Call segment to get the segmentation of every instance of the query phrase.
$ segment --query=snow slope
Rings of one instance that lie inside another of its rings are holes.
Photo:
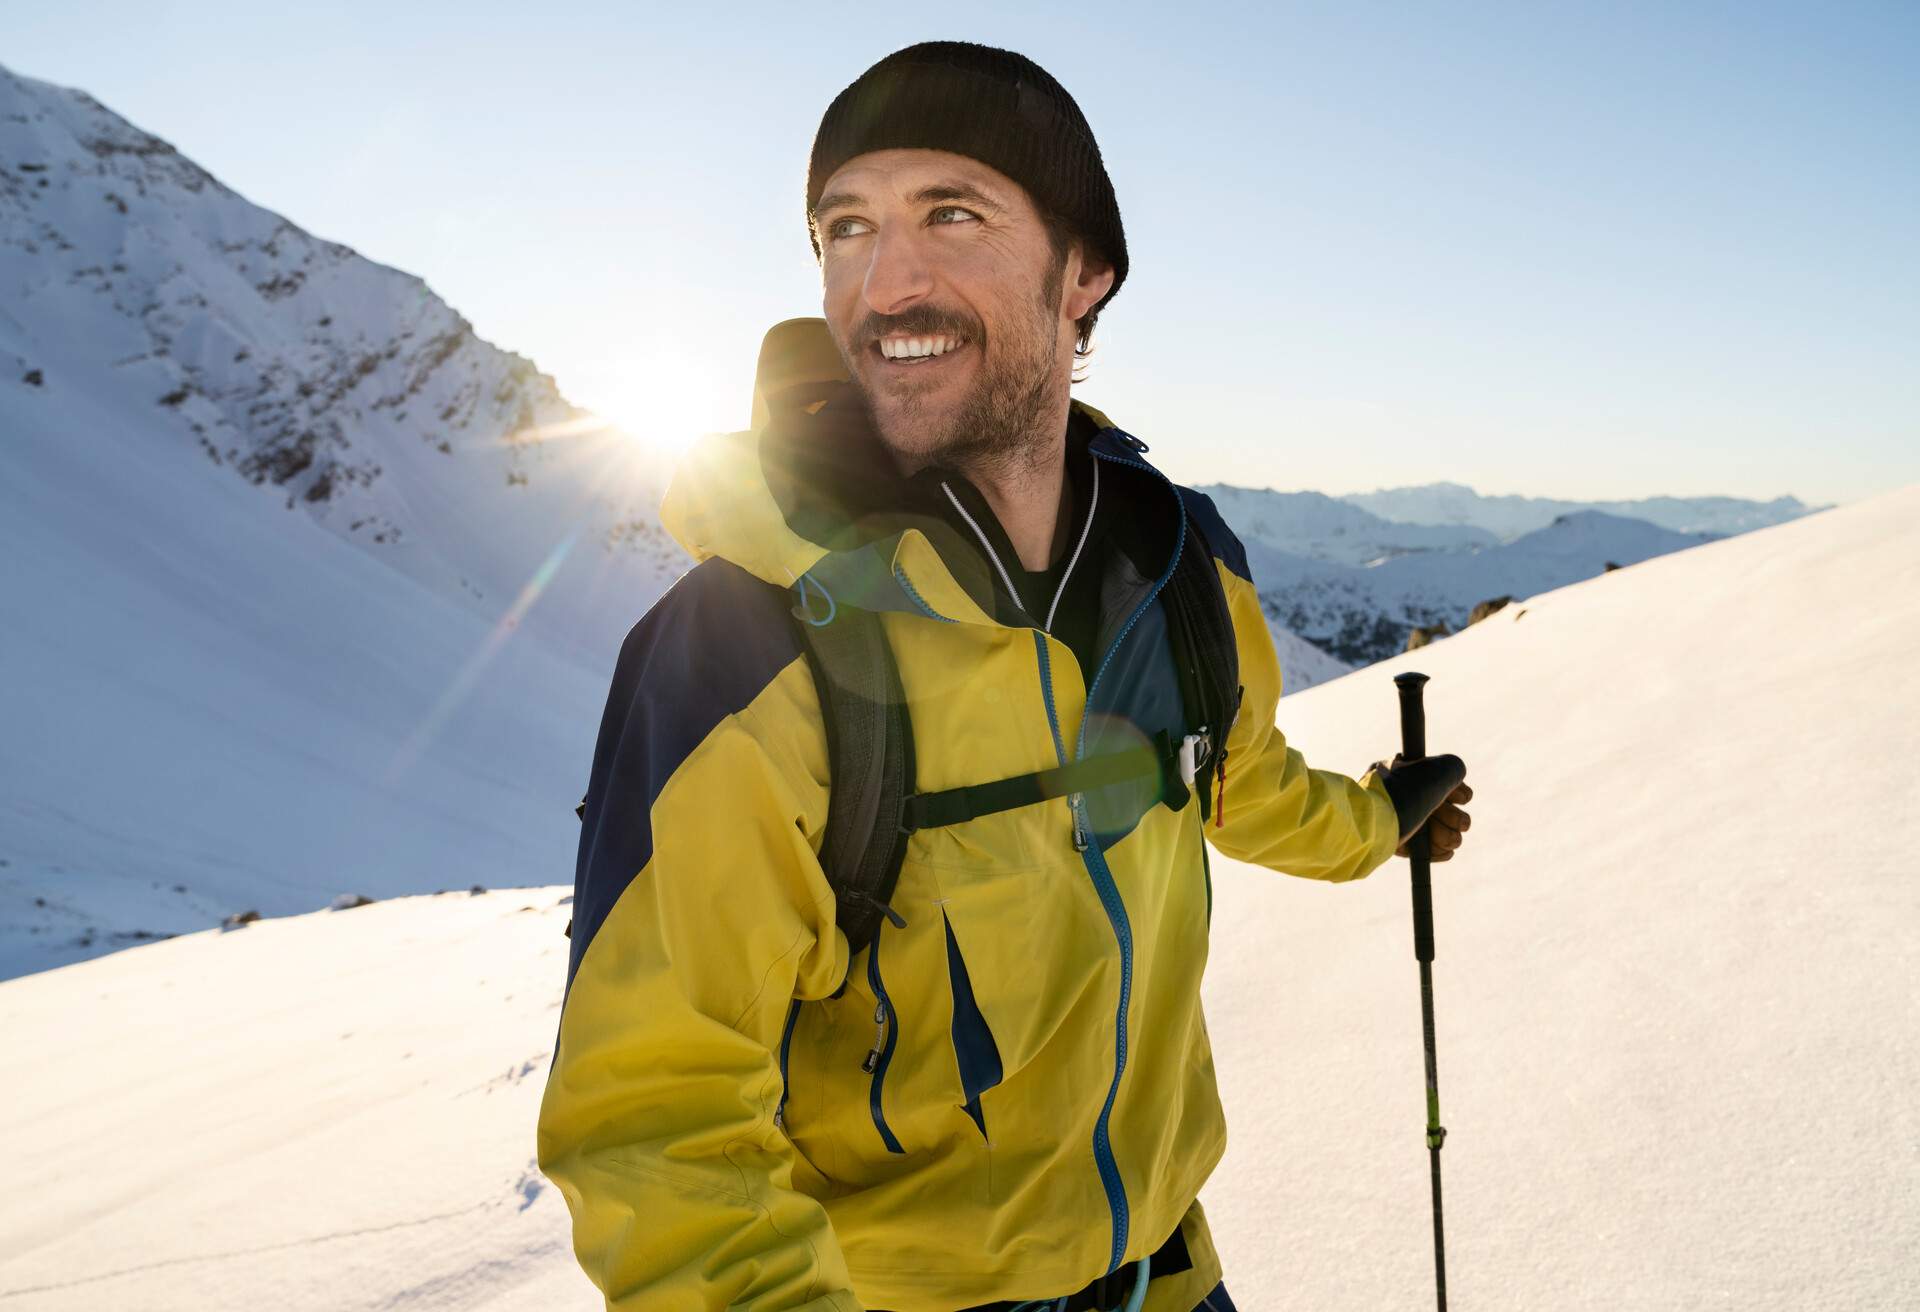
[[[591,754],[606,678],[418,583],[248,486],[168,449],[111,404],[76,396],[8,435],[6,477],[0,480],[0,550],[11,563],[0,584],[10,636],[0,647],[0,701],[12,750],[0,754],[0,974],[21,974],[157,935],[196,931],[244,909],[282,915],[326,906],[335,896],[552,882],[570,876],[576,802]]]
[[[11,566],[0,578],[0,714],[12,750],[0,755],[0,976],[43,968],[149,937],[198,930],[246,909],[279,915],[325,907],[334,897],[567,878],[584,780],[610,669],[622,635],[686,563],[654,516],[664,473],[647,448],[580,415],[530,363],[485,343],[420,281],[314,237],[233,193],[177,152],[83,95],[0,71],[0,550]]]
[[[1477,793],[1469,847],[1438,870],[1436,995],[1453,1305],[1479,1309],[1911,1308],[1920,1274],[1920,1026],[1920,898],[1907,845],[1920,785],[1909,765],[1920,705],[1906,681],[1920,614],[1901,602],[1920,573],[1920,487],[1677,554],[1526,600],[1448,641],[1284,701],[1280,723],[1314,764],[1355,770],[1396,745],[1395,671],[1427,671],[1430,744],[1465,755]],[[532,1169],[533,1125],[564,974],[564,889],[416,898],[182,938],[0,984],[0,1048],[30,1057],[0,1122],[0,1309],[590,1309],[599,1303],[568,1255],[564,1207]],[[1432,1306],[1418,1004],[1402,862],[1355,886],[1324,887],[1218,861],[1208,1016],[1232,1133],[1226,1160],[1204,1195],[1241,1307],[1365,1310]]]
[[[656,523],[665,458],[580,413],[531,362],[486,343],[418,278],[367,259],[244,199],[164,142],[116,116],[86,94],[0,71],[0,429],[28,428],[84,399],[112,404],[129,440],[194,458],[204,473],[256,483],[263,501],[310,519],[439,595],[457,599],[491,622],[547,558],[557,556],[536,625],[545,641],[598,664],[639,612],[608,617],[607,600],[638,594],[642,610],[686,564]]]
[[[534,1123],[557,1023],[567,909],[550,890],[428,896],[184,937],[0,985],[0,1037],[30,1047],[35,1073],[10,1089],[0,1149],[12,1185],[0,1199],[0,1309],[178,1312],[591,1309],[600,1303],[572,1258],[564,1204],[534,1167]]]
[[[1436,985],[1451,1296],[1459,1308],[1912,1308],[1920,1291],[1920,1014],[1920,895],[1910,852],[1920,781],[1910,766],[1920,715],[1909,672],[1920,620],[1909,599],[1920,572],[1920,488],[1912,488],[1535,596],[1438,645],[1385,662],[1283,704],[1281,723],[1311,762],[1354,769],[1396,740],[1395,672],[1428,672],[1428,745],[1464,755],[1476,793],[1468,848],[1436,871]],[[1205,989],[1233,1142],[1206,1196],[1234,1280],[1273,1307],[1378,1309],[1432,1306],[1418,987],[1403,862],[1354,887],[1324,887],[1216,866],[1216,946]]]

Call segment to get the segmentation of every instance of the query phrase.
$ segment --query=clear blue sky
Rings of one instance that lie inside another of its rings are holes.
[[[1127,224],[1133,273],[1103,319],[1086,396],[1144,439],[1176,477],[1340,492],[1449,478],[1489,491],[1587,497],[1714,493],[1847,501],[1920,479],[1920,3],[1797,3],[1406,3],[894,6],[409,3],[28,5],[6,0],[0,62],[25,75],[80,87],[195,158],[231,186],[309,229],[424,277],[489,339],[533,357],[575,400],[680,430],[743,425],[758,334],[775,319],[818,311],[818,280],[802,224],[804,164],[820,111],[871,60],[914,40],[948,36],[1013,47],[1045,64],[1082,103],[1104,150]]]

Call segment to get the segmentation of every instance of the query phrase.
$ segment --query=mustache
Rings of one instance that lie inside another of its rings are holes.
[[[856,333],[856,340],[862,348],[874,345],[883,337],[894,335],[915,336],[945,335],[965,338],[978,344],[984,340],[984,330],[976,319],[932,306],[916,306],[896,315],[868,314],[860,323]]]

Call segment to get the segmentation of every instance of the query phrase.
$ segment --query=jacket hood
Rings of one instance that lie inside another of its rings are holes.
[[[663,503],[662,524],[698,562],[719,555],[769,583],[798,589],[810,608],[846,602],[874,611],[903,610],[947,620],[994,623],[997,609],[989,563],[953,523],[941,485],[957,476],[936,466],[902,478],[878,438],[821,319],[787,320],[767,332],[756,371],[752,428],[702,439],[681,459]],[[1092,445],[1113,441],[1117,431],[1102,413],[1075,401],[1073,426]],[[1132,448],[1120,448],[1127,459],[1139,460]]]

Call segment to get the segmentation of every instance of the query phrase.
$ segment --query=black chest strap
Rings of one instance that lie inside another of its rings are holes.
[[[910,796],[902,808],[901,825],[907,832],[953,825],[983,816],[1121,783],[1152,778],[1160,784],[1161,795],[1175,811],[1185,804],[1188,791],[1177,770],[1177,750],[1162,730],[1151,747],[1142,746],[1000,780]]]

